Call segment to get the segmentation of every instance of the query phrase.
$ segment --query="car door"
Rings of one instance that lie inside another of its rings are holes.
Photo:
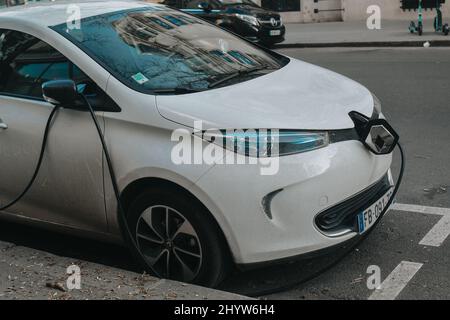
[[[0,198],[0,208],[20,194],[32,176],[38,159],[46,123],[53,106],[42,99],[41,84],[50,80],[73,78],[78,81],[81,91],[92,85],[80,69],[75,66],[65,57],[46,43],[32,36],[20,32],[8,30],[0,30]],[[65,109],[60,109],[55,116],[48,139],[41,169],[33,186],[23,199],[11,208],[7,209],[7,213],[90,231],[105,232],[107,228],[104,203],[102,164],[102,149],[92,120],[87,112]]]

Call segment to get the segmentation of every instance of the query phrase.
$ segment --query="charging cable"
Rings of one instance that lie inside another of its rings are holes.
[[[6,210],[14,205],[22,199],[27,193],[35,181],[40,170],[48,137],[51,126],[52,121],[57,111],[60,107],[59,106],[55,106],[49,115],[45,129],[41,147],[40,152],[39,158],[33,175],[31,179],[25,188],[19,196],[12,201],[6,205],[0,207],[0,211]]]
[[[128,245],[131,241],[131,244],[136,251],[135,251],[142,260],[140,261],[146,261],[145,257],[141,252],[133,236],[133,234],[129,228],[125,212],[120,197],[120,193],[115,173],[110,155],[101,129],[99,123],[92,106],[88,99],[84,95],[80,94],[80,96],[84,101],[86,105],[97,130],[102,146],[103,151],[105,156],[111,179],[114,192],[118,206],[120,221],[121,225],[125,228],[125,240]],[[48,118],[45,129],[41,147],[38,161],[32,177],[22,192],[12,201],[6,205],[0,207],[0,211],[6,210],[14,205],[22,199],[28,192],[34,183],[39,173],[42,163],[52,122],[56,113],[61,107],[57,105],[52,110]]]
[[[403,149],[399,141],[397,144],[400,154],[401,164],[400,171],[398,176],[396,185],[394,189],[393,196],[393,200],[400,187],[401,183],[403,179],[405,167],[405,157]],[[391,201],[391,203],[389,205],[393,203]]]
[[[97,130],[99,138],[100,139],[105,157],[110,175],[111,180],[118,207],[120,222],[122,226],[125,230],[121,229],[124,237],[124,239],[129,246],[130,242],[134,250],[135,249],[137,254],[142,262],[147,260],[140,250],[129,227],[128,222],[126,218],[126,214],[120,197],[120,193],[114,169],[107,145],[105,141],[103,133],[100,127],[99,123],[92,106],[88,99],[84,95],[80,94],[86,105]]]

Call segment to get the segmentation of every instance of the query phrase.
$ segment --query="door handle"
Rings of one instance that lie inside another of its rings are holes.
[[[2,119],[0,119],[0,129],[4,130],[8,129],[8,128],[7,124],[2,121]]]

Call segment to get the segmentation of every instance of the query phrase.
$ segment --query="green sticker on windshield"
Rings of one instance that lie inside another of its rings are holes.
[[[142,85],[143,84],[149,81],[149,79],[145,77],[146,76],[142,74],[143,73],[140,73],[140,72],[132,76],[133,80],[135,80],[137,83]]]

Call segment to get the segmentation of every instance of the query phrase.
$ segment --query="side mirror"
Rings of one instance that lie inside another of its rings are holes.
[[[70,80],[55,80],[46,82],[42,86],[42,90],[44,99],[48,102],[54,105],[61,106],[70,106],[75,104],[79,98],[79,94],[75,85],[74,81]]]
[[[73,80],[54,80],[43,83],[42,88],[43,96],[46,101],[56,106],[79,111],[89,111],[86,105],[87,100],[95,111],[120,112],[121,108],[102,90],[95,85],[95,83],[84,83],[77,86]]]
[[[198,7],[203,10],[207,13],[210,13],[212,10],[212,5],[211,7],[210,3],[206,2],[202,2],[200,3],[199,3]]]

